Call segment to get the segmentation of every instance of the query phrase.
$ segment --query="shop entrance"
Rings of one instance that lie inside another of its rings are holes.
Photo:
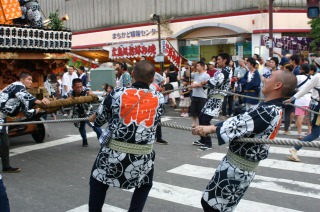
[[[183,55],[186,59],[196,61],[194,60],[198,60],[202,57],[206,59],[206,61],[210,61],[212,57],[224,52],[228,53],[232,55],[240,54],[242,56],[244,52],[239,52],[237,47],[242,45],[245,46],[245,44],[251,42],[251,34],[245,30],[238,27],[226,24],[210,23],[204,23],[202,24],[197,24],[190,27],[184,29],[176,33],[173,37],[176,37],[178,40],[179,53]],[[238,48],[242,50],[244,48]]]

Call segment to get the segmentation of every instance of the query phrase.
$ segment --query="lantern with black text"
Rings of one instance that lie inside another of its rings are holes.
[[[0,48],[3,48],[4,46],[4,27],[0,26]]]
[[[20,49],[22,48],[23,44],[23,43],[22,28],[17,28],[17,37],[16,35],[17,39],[17,48]]]
[[[4,48],[9,49],[11,46],[11,27],[4,27]]]

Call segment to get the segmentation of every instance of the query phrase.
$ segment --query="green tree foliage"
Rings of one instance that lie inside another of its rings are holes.
[[[63,28],[63,21],[59,16],[58,10],[55,11],[57,12],[52,13],[51,12],[49,16],[50,22],[48,25],[51,29],[56,30],[62,30]]]
[[[314,18],[316,19],[311,19],[311,21],[309,21],[310,27],[311,27],[311,31],[310,34],[313,39],[314,39],[310,44],[310,45],[312,49],[312,51],[319,51],[319,49],[318,47],[320,43],[320,18]]]

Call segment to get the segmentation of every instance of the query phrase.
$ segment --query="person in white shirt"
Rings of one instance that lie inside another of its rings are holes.
[[[310,68],[308,64],[302,64],[301,67],[300,71],[300,75],[297,75],[297,86],[296,91],[301,90],[305,88],[307,81],[311,80],[311,76],[309,74]],[[296,106],[295,111],[296,120],[295,122],[297,127],[298,135],[298,139],[302,139],[302,123],[307,111],[297,107]],[[296,99],[294,103],[295,105],[303,107],[305,109],[309,109],[309,105],[311,100],[311,92],[309,92],[304,95],[298,99]],[[312,125],[308,124],[308,132],[311,132],[311,126]],[[293,66],[291,64],[292,69],[291,72],[293,70]],[[288,65],[283,66],[286,68]]]
[[[73,79],[78,78],[78,76],[74,70],[75,70],[73,66],[69,66],[71,67],[68,67],[68,72],[64,73],[63,77],[62,78],[62,98],[68,98],[68,95],[69,93],[72,89],[72,83]],[[64,108],[62,108],[62,111],[64,116],[68,116],[67,112],[66,114]],[[69,114],[70,116],[70,112],[69,110]]]
[[[284,104],[293,102],[308,93],[311,92],[311,101],[309,106],[310,110],[311,110],[318,113],[320,109],[320,74],[318,73],[317,73],[309,80],[303,88],[299,89],[299,91],[293,96],[289,99],[285,101],[284,100]],[[316,139],[319,138],[320,132],[320,117],[318,114],[314,113],[310,117],[310,121],[312,126],[311,133],[301,139],[301,141],[306,142],[311,142]],[[297,152],[303,147],[301,146],[296,145],[291,149],[289,150],[291,155],[289,157],[290,160],[297,162],[301,161],[298,157]],[[317,68],[320,68],[320,58],[316,58],[314,62],[315,62]]]
[[[62,78],[62,87],[63,85],[62,93],[62,97],[64,98],[68,97],[68,93],[71,91],[72,87],[72,83],[73,79],[78,78],[77,74],[74,72],[74,68],[75,67],[71,66],[68,68],[68,72],[64,73],[63,77]]]

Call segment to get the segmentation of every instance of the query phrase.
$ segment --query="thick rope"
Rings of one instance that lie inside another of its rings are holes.
[[[267,139],[249,138],[243,138],[236,140],[240,142],[252,143],[271,144],[284,145],[293,146],[297,145],[300,146],[309,147],[320,148],[320,142],[316,141],[308,142],[307,141],[303,142],[298,140],[280,139]],[[192,127],[188,127],[176,125],[165,123],[161,123],[161,126],[170,128],[188,131],[192,131]],[[216,138],[217,138],[216,134],[210,134],[211,137]]]
[[[243,95],[228,91],[222,90],[224,91],[219,90],[220,92],[236,96],[244,97],[245,98],[256,99],[262,101],[264,100],[264,98],[254,97]],[[291,103],[287,103],[286,105],[290,105],[291,106],[296,107],[309,112],[312,113],[319,115],[320,113],[318,112],[316,112],[307,108],[305,108],[301,106],[296,105]]]
[[[4,123],[0,123],[0,126],[5,126],[22,125],[36,124],[47,123],[52,123],[69,122],[73,122],[86,121],[90,118],[86,117],[84,118],[80,118],[66,119],[50,120],[40,121],[36,121],[20,122],[14,122]]]
[[[98,101],[98,97],[95,95],[87,95],[89,96],[71,97],[64,99],[60,99],[52,100],[51,99],[50,104],[46,105],[42,103],[43,104],[39,104],[36,106],[42,109],[58,108],[63,107],[72,106],[72,105],[85,103],[96,102]]]
[[[296,145],[300,146],[309,147],[320,148],[320,142],[316,141],[308,142],[302,142],[297,140],[281,139],[272,139],[274,140],[268,139],[247,138],[241,138],[241,139],[236,140],[240,142],[255,143],[269,144],[286,145],[292,146]],[[71,122],[86,121],[90,118],[87,117],[83,118],[65,119],[53,120],[37,121],[21,122],[1,123],[0,122],[0,126],[24,125],[33,124],[50,123]],[[192,128],[183,126],[176,125],[164,123],[161,123],[161,126],[176,129],[188,131],[192,131]],[[218,137],[214,134],[210,134],[211,137],[216,138]]]
[[[161,92],[162,94],[166,94],[170,93],[174,91],[177,91],[182,90],[186,88],[192,88],[192,85],[189,85],[185,87],[176,88],[178,89],[166,90]]]
[[[254,99],[261,101],[265,100],[263,99],[265,98],[255,97],[249,96],[232,92],[230,91],[214,89],[216,91],[227,94],[231,95],[245,98]],[[318,112],[316,112],[307,108],[290,103],[285,104],[291,106],[296,107],[309,112],[315,114],[320,115],[320,113]],[[164,94],[170,93],[174,91],[183,90],[185,88],[192,88],[192,86],[190,85],[185,87],[169,90],[161,92]]]

